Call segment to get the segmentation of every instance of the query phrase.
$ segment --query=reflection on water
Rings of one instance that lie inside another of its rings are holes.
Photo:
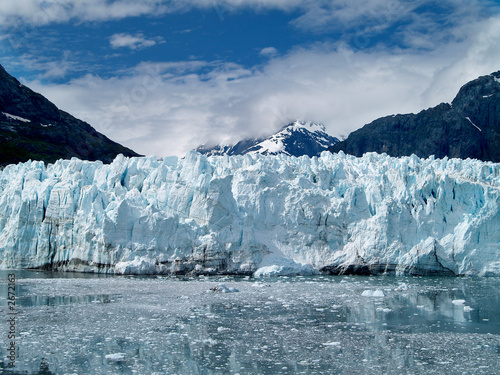
[[[491,374],[500,372],[500,278],[490,278],[301,277],[258,280],[247,278],[215,278],[181,279],[161,277],[94,277],[74,278],[32,273],[18,277],[18,357],[16,370],[36,374],[41,373],[41,362],[53,373],[160,374],[350,374],[387,373],[391,374],[466,373]],[[0,274],[1,314],[6,314],[6,275]],[[218,293],[210,291],[221,282],[240,290],[236,293]],[[6,337],[8,326],[0,323],[0,337]],[[4,344],[0,349],[0,359],[8,356]]]
[[[49,361],[45,358],[42,358],[40,362],[40,363],[38,371],[35,371],[30,374],[35,375],[55,375],[55,373],[51,371],[50,370],[50,365]],[[20,372],[21,371],[16,371],[15,368],[8,368],[0,367],[1,372],[2,374],[11,375],[26,375],[26,371]]]
[[[115,302],[115,300],[121,298],[121,294],[96,294],[98,295],[74,296],[40,296],[34,295],[28,296],[24,296],[17,299],[17,302],[20,307],[41,306],[55,306],[79,303],[108,303]]]

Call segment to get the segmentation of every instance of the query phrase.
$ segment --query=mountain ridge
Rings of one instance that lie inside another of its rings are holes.
[[[465,159],[469,158],[487,161],[500,162],[500,71],[488,75],[482,76],[463,85],[451,104],[443,103],[415,114],[403,114],[381,117],[353,132],[344,140],[330,147],[329,151],[336,153],[340,151],[359,157],[368,152],[384,153],[396,157],[415,155],[426,158],[432,155],[438,158],[448,157]]]
[[[15,163],[24,162],[30,159],[53,163],[59,159],[69,159],[73,157],[92,161],[99,160],[109,164],[119,153],[128,156],[141,156],[134,151],[111,140],[87,123],[74,117],[70,114],[57,108],[57,106],[40,94],[23,85],[0,65],[0,166]]]
[[[326,151],[329,147],[340,140],[328,134],[323,124],[308,121],[308,122],[297,120],[282,127],[278,132],[267,137],[245,139],[240,141],[233,145],[226,145],[220,144],[210,147],[205,145],[197,147],[196,151],[207,156],[226,155],[238,155],[251,154],[272,155],[283,154],[291,156],[299,156],[306,155],[311,157],[319,155],[322,151]]]

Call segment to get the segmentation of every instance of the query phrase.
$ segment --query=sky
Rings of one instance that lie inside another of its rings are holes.
[[[294,120],[322,122],[330,134],[340,138],[380,117],[400,113],[415,113],[443,102],[451,102],[461,86],[472,79],[500,70],[500,2],[489,0],[302,0],[79,0],[2,0],[0,4],[0,64],[24,84],[45,96],[60,108],[85,121],[110,138],[144,155],[180,156],[202,144],[232,144],[244,138],[270,135]]]

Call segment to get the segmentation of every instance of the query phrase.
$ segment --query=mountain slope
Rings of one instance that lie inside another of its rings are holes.
[[[439,158],[449,157],[466,159],[470,158],[488,161],[500,162],[500,71],[490,75],[481,77],[468,83],[462,87],[451,105],[444,103],[416,114],[409,114],[383,117],[350,134],[347,139],[332,146],[329,150],[333,152],[342,151],[359,157],[368,152],[386,153],[391,156],[407,156],[414,154],[420,157],[427,157],[433,155]]]
[[[338,141],[338,139],[327,134],[325,127],[321,124],[310,122],[295,121],[294,123],[289,124],[284,127],[277,133],[266,138],[250,139],[243,140],[232,146],[226,145],[218,145],[214,147],[200,146],[195,150],[207,156],[224,155],[238,155],[251,154],[272,155],[283,154],[291,156],[300,156],[304,155],[311,156],[316,156]]]
[[[72,157],[93,161],[97,159],[109,164],[120,152],[126,156],[139,156],[135,152],[112,141],[86,123],[59,109],[52,103],[41,95],[32,91],[6,72],[0,64],[0,166],[12,163],[24,162],[30,159],[54,162],[59,159],[68,159]]]

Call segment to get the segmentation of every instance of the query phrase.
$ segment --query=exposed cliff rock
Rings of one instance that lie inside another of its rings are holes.
[[[129,156],[139,156],[135,152],[112,141],[86,123],[59,109],[47,99],[23,85],[16,79],[7,73],[4,68],[0,65],[0,166],[13,163],[23,162],[30,159],[48,162],[54,162],[59,159],[69,159],[73,157],[94,161],[99,160],[109,164],[119,153]]]
[[[414,154],[420,157],[428,157],[433,155],[439,158],[447,157],[467,159],[472,158],[487,161],[500,162],[500,71],[488,76],[484,76],[468,83],[462,87],[451,105],[444,103],[416,114],[409,114],[383,117],[350,134],[347,139],[334,145],[329,149],[332,153],[342,151],[359,157],[368,152],[386,153],[391,156],[407,156]]]

